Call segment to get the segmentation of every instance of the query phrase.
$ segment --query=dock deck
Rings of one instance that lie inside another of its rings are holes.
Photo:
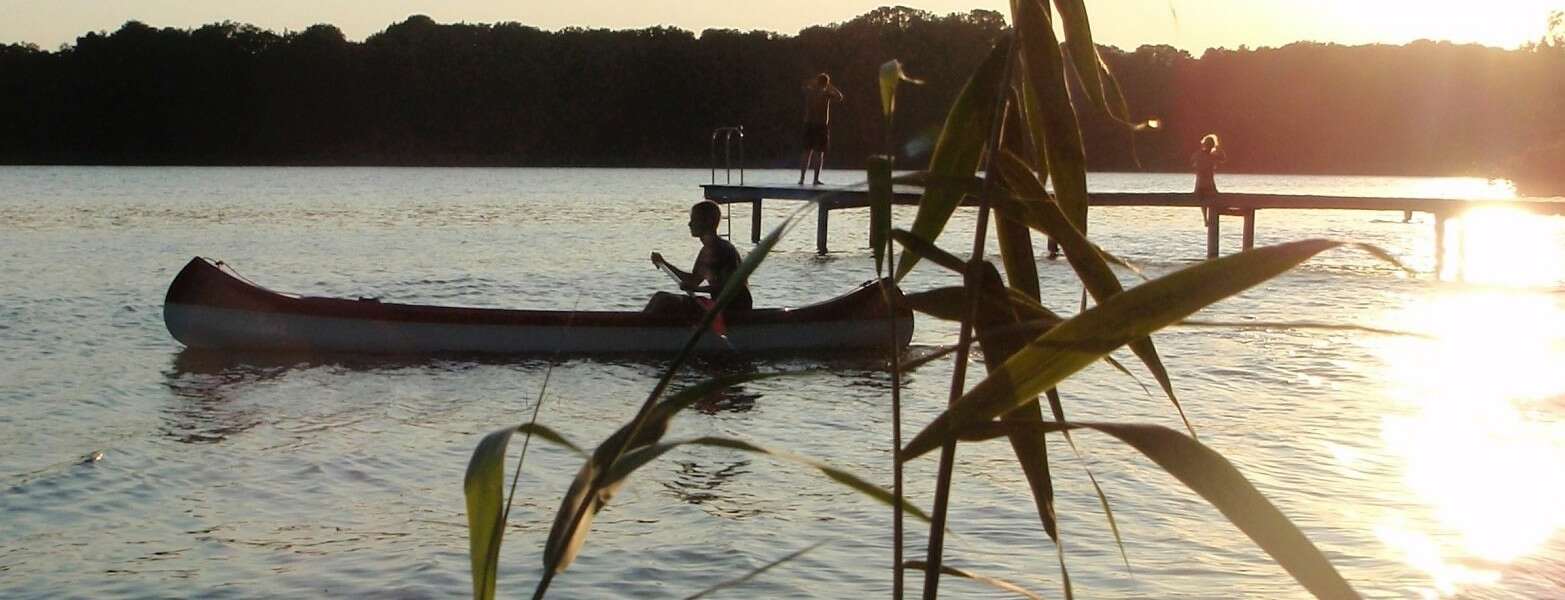
[[[1362,210],[1431,213],[1435,218],[1437,264],[1444,255],[1445,226],[1447,219],[1475,208],[1496,206],[1520,209],[1543,215],[1565,216],[1565,199],[1474,199],[1375,197],[1243,193],[1222,193],[1208,202],[1197,198],[1190,192],[1089,192],[1090,206],[1216,208],[1218,215],[1243,217],[1243,247],[1253,247],[1256,212],[1260,210]],[[722,204],[751,203],[751,241],[759,241],[761,234],[761,205],[764,200],[809,201],[821,198],[817,219],[817,253],[827,254],[827,227],[831,210],[868,207],[868,190],[856,187],[833,186],[704,184],[703,198]],[[1207,254],[1209,258],[1218,256],[1220,218],[1211,218],[1207,224]],[[921,195],[917,188],[894,188],[894,204],[916,205]],[[962,204],[970,206],[975,204],[969,196]]]

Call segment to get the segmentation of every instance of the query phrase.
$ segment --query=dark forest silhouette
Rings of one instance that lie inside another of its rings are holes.
[[[716,126],[743,124],[751,166],[795,167],[803,109],[797,82],[818,71],[829,72],[848,97],[834,112],[832,166],[857,167],[882,138],[874,80],[880,63],[896,57],[927,84],[899,96],[897,139],[906,141],[898,166],[919,166],[948,103],[1006,25],[1001,14],[984,10],[942,16],[898,6],[876,10],[844,23],[811,27],[792,37],[760,31],[706,30],[698,35],[671,27],[618,31],[572,28],[551,32],[519,24],[440,24],[416,15],[358,43],[328,24],[280,34],[241,24],[221,23],[190,30],[151,27],[133,20],[112,33],[90,33],[53,52],[22,44],[0,46],[0,162],[15,164],[199,164],[707,166],[709,132]],[[1556,20],[1555,36],[1517,51],[1422,41],[1403,46],[1297,43],[1279,48],[1208,50],[1199,58],[1169,46],[1103,50],[1137,118],[1160,117],[1163,129],[1135,135],[1142,169],[1183,171],[1201,134],[1218,133],[1231,153],[1227,171],[1287,173],[1500,174],[1509,160],[1565,140],[1565,52]],[[1082,114],[1091,169],[1135,170],[1128,135],[1101,115]]]

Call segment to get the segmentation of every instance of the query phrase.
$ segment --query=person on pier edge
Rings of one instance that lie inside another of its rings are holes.
[[[804,131],[803,135],[804,147],[798,184],[803,186],[806,172],[817,153],[819,162],[815,162],[813,185],[821,185],[820,174],[829,145],[830,102],[843,100],[843,96],[839,89],[831,84],[829,74],[820,73],[811,80],[806,81],[803,88],[805,98]]]
[[[1218,137],[1214,134],[1208,134],[1201,139],[1199,150],[1192,155],[1191,162],[1196,171],[1196,179],[1194,194],[1198,200],[1208,200],[1214,198],[1218,195],[1214,176],[1216,166],[1226,161],[1226,153],[1222,150]],[[1217,216],[1210,213],[1208,207],[1203,206],[1203,218],[1208,221]]]
[[[651,260],[655,266],[665,269],[679,280],[681,289],[690,293],[706,293],[714,299],[738,269],[743,258],[729,241],[718,236],[717,228],[721,218],[721,207],[713,201],[705,200],[692,205],[688,226],[691,236],[701,239],[702,247],[690,272],[683,271],[668,263],[659,252],[651,252]],[[699,310],[704,307],[694,306],[693,296],[658,291],[644,310],[651,312]],[[741,282],[738,295],[728,307],[732,310],[750,310],[754,304],[746,282]]]

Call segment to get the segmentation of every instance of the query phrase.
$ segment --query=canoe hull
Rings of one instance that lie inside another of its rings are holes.
[[[299,297],[273,292],[244,280],[217,263],[197,257],[175,278],[165,302],[164,318],[171,335],[188,347],[201,349],[392,354],[451,353],[517,354],[540,353],[674,353],[684,347],[699,315],[654,315],[631,311],[530,311],[395,304],[374,301]],[[913,323],[909,309],[887,310],[877,288],[867,285],[841,297],[807,307],[737,312],[728,316],[725,336],[705,332],[695,348],[702,353],[857,351],[885,348],[890,321],[895,322],[899,348],[910,342]]]

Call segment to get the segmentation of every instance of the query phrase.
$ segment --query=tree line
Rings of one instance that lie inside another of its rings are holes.
[[[0,45],[0,162],[11,164],[170,164],[707,166],[712,128],[743,124],[749,166],[795,166],[800,143],[803,81],[818,72],[828,72],[848,97],[833,109],[831,166],[858,167],[883,141],[876,84],[878,66],[894,57],[927,83],[899,94],[895,138],[901,168],[922,165],[947,108],[990,44],[1009,27],[1000,13],[979,10],[942,16],[903,7],[884,7],[842,23],[811,27],[794,35],[722,29],[693,32],[664,27],[618,31],[578,28],[548,31],[517,23],[443,24],[415,15],[357,43],[329,24],[280,33],[226,21],[193,29],[159,28],[132,20],[113,32],[88,33],[52,52],[25,44]],[[1346,46],[1303,42],[1277,48],[1210,49],[1198,57],[1170,46],[1102,49],[1137,119],[1158,118],[1162,128],[1132,134],[1100,114],[1081,114],[1091,168],[1099,170],[1185,170],[1198,138],[1209,132],[1221,136],[1230,158],[1227,170],[1281,173],[1491,174],[1518,155],[1565,139],[1565,49],[1557,17],[1553,36],[1518,50],[1422,41],[1406,45]]]

